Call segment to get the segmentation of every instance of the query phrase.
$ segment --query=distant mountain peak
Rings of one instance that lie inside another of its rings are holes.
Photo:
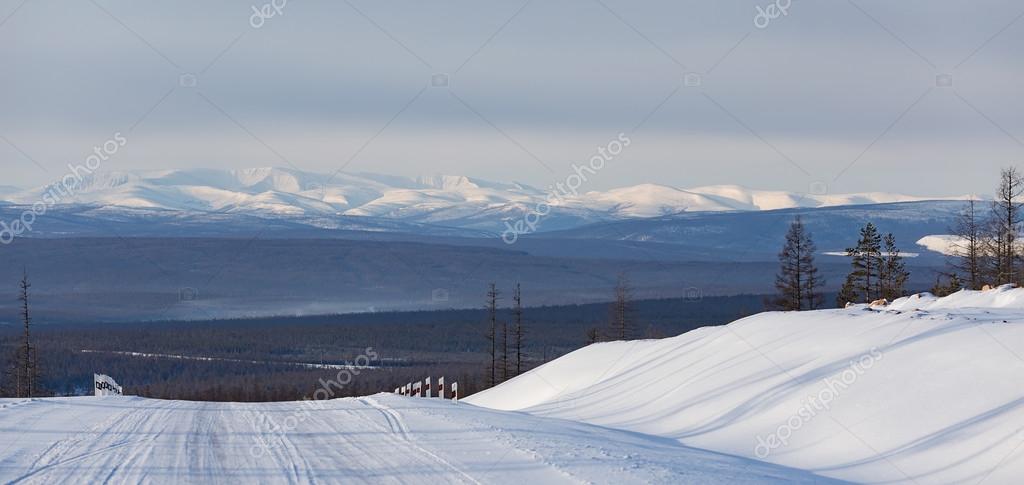
[[[61,204],[85,204],[102,207],[233,213],[281,217],[318,217],[332,220],[340,216],[368,216],[405,222],[494,231],[504,230],[507,221],[522,219],[542,203],[550,203],[553,211],[543,217],[542,225],[547,230],[568,228],[595,222],[666,216],[685,212],[744,211],[915,201],[926,198],[880,193],[813,195],[792,192],[756,190],[736,185],[716,185],[686,189],[655,183],[647,183],[601,191],[589,191],[552,201],[548,193],[522,183],[501,183],[460,175],[434,174],[414,178],[367,173],[318,174],[285,167],[257,167],[237,170],[187,169],[98,172],[85,177],[73,196],[60,200]],[[0,189],[0,200],[21,204],[31,204],[41,200],[48,186],[29,190]]]

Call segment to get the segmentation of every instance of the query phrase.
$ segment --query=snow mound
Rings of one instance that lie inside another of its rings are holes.
[[[465,399],[474,405],[568,419],[671,438],[689,445],[812,471],[825,476],[859,482],[1016,484],[1024,474],[1024,391],[1019,384],[1024,373],[1024,290],[1006,286],[987,291],[963,291],[941,299],[926,293],[900,299],[885,307],[856,306],[839,310],[763,313],[720,327],[706,327],[669,339],[592,344],[491,389]]]
[[[1017,288],[1013,285],[1003,285],[993,289],[984,291],[977,291],[963,290],[943,298],[938,298],[928,293],[922,293],[894,300],[888,307],[890,310],[901,311],[927,311],[979,309],[1002,309],[1019,310],[1024,319],[1024,289]]]

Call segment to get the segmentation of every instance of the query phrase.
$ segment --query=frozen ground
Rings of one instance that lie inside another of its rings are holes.
[[[666,437],[688,445],[767,461],[846,480],[871,483],[920,483],[1021,484],[1024,472],[1024,289],[1001,288],[984,292],[964,291],[940,300],[928,295],[903,298],[886,307],[869,308],[864,305],[846,309],[796,313],[763,313],[720,327],[703,328],[669,339],[598,344],[574,352],[504,384],[466,399],[477,405],[561,418]]]
[[[370,397],[322,402],[322,407],[309,407],[308,403],[251,404],[165,401],[126,397],[0,400],[0,481],[14,483],[431,483],[507,484],[616,483],[734,484],[739,483],[821,483],[823,479],[804,472],[681,446],[677,441],[561,420],[479,408],[465,404],[381,394]]]

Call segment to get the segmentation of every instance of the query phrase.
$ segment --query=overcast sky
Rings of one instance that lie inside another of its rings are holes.
[[[806,191],[814,182],[834,192],[888,191],[924,195],[990,193],[1000,167],[1024,162],[1023,6],[1019,1],[873,0],[792,0],[785,15],[754,20],[770,1],[680,1],[580,0],[403,2],[278,0],[282,14],[253,18],[253,1],[0,0],[0,185],[34,186],[53,181],[119,131],[128,145],[102,164],[104,169],[293,167],[314,172],[352,171],[404,175],[459,174],[545,186],[565,178],[572,163],[583,163],[622,132],[634,142],[587,183],[592,190],[649,182],[685,187],[731,183],[758,188]]]

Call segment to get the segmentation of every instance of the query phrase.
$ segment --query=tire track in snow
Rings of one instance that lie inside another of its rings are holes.
[[[593,483],[580,478],[547,459],[538,451],[528,448],[524,448],[524,443],[514,438],[506,438],[507,431],[490,424],[468,416],[464,416],[462,421],[453,420],[448,414],[427,412],[413,408],[412,412],[420,415],[442,420],[449,422],[455,425],[464,425],[468,422],[476,425],[483,429],[489,429],[496,437],[495,442],[502,443],[510,449],[498,460],[498,464],[512,452],[516,451],[553,470],[565,478],[581,485],[588,485]],[[491,466],[491,470],[497,465]]]
[[[252,405],[232,404],[241,408],[240,413],[249,424],[254,434],[255,443],[246,447],[249,453],[258,460],[267,457],[271,459],[279,470],[288,470],[287,480],[289,484],[297,484],[302,483],[299,471],[293,458],[302,458],[302,453],[297,450],[293,443],[289,447],[285,442],[285,432],[279,429],[271,429],[264,427],[263,423],[270,419],[269,414],[272,410],[265,411],[248,409]],[[308,475],[309,483],[314,483],[312,476]],[[272,408],[274,403],[262,403]],[[271,426],[281,426],[271,421]],[[290,454],[284,452],[285,448],[289,448]],[[252,451],[257,449],[262,451],[258,454]],[[309,473],[308,461],[306,469]]]
[[[420,446],[410,439],[410,434],[409,430],[400,414],[395,410],[379,402],[372,397],[357,398],[356,401],[375,409],[383,415],[389,424],[390,430],[390,435],[398,434],[398,440],[405,443],[422,454],[427,456],[438,463],[451,470],[457,473],[463,478],[476,485],[482,485],[480,482],[447,460],[428,450]],[[384,430],[383,427],[373,423],[377,427],[387,433],[389,430]],[[360,418],[372,423],[368,418],[362,417]]]
[[[91,427],[85,432],[71,435],[55,442],[36,457],[25,474],[13,479],[10,483],[24,482],[39,475],[53,471],[59,467],[123,448],[145,442],[146,440],[129,441],[125,440],[120,440],[94,450],[81,453],[74,456],[68,456],[81,446],[89,446],[94,444],[103,443],[105,438],[116,436],[113,431],[120,426],[131,426],[138,423],[140,419],[148,410],[144,407],[133,407],[126,411],[114,414]]]
[[[381,467],[387,467],[393,470],[418,470],[420,462],[426,465],[437,465],[432,461],[418,460],[414,453],[395,453],[394,438],[380,426],[365,417],[360,409],[353,409],[355,401],[351,399],[329,401],[337,407],[324,407],[311,414],[311,425],[318,429],[329,430],[331,434],[331,441],[338,440],[346,447],[345,454],[348,459],[346,463],[358,465],[362,468],[351,470],[360,474],[357,480],[374,485],[384,482],[404,484],[416,484],[423,483],[422,479],[415,478],[407,479],[400,473],[382,474]],[[384,441],[381,445],[386,445],[387,453],[380,454],[370,451],[376,444],[372,440],[355,438],[354,435],[362,432],[371,433]],[[353,429],[353,423],[363,424],[358,428]],[[343,483],[355,482],[354,478]],[[345,419],[338,419],[340,413]],[[328,401],[318,401],[324,404]],[[410,459],[418,461],[413,463]]]

